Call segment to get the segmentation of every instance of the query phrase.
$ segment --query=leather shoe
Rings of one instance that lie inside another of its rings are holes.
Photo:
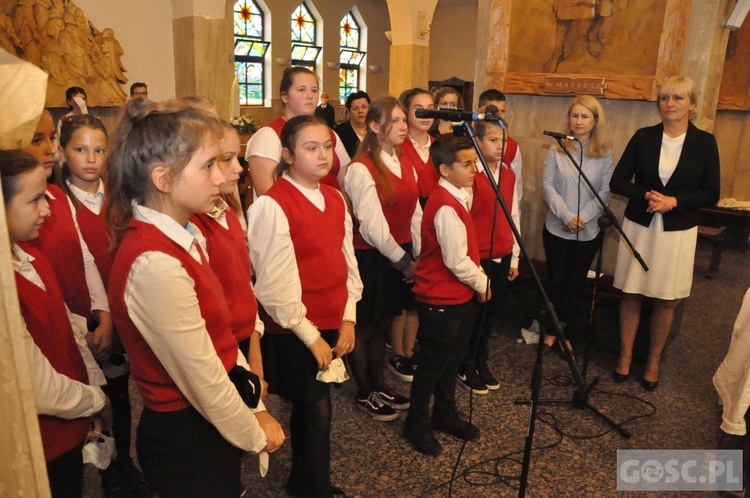
[[[624,374],[620,373],[615,370],[613,372],[613,379],[615,383],[622,383],[628,380],[630,373]]]
[[[654,381],[649,381],[644,378],[641,383],[643,388],[648,391],[653,391],[657,388],[658,384],[658,380]]]

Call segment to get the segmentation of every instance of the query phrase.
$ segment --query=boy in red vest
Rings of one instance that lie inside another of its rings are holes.
[[[516,197],[520,208],[520,202],[523,194],[522,173],[522,156],[517,141],[508,136],[502,163],[509,166],[515,175],[516,179],[515,197]],[[488,89],[481,93],[478,102],[479,107],[494,106],[498,108],[497,114],[505,123],[507,106],[506,97],[501,91],[494,89]]]
[[[468,204],[469,194],[476,172],[477,155],[469,138],[448,134],[440,136],[432,145],[430,154],[441,178],[426,203],[421,227],[422,249],[414,275],[415,283],[413,289],[418,303],[420,324],[424,327],[420,340],[422,359],[414,377],[411,390],[411,403],[403,434],[416,450],[427,455],[439,455],[442,451],[442,446],[435,437],[433,430],[450,434],[463,440],[476,440],[480,437],[479,428],[459,418],[455,404],[456,377],[459,365],[467,353],[472,328],[477,316],[477,295],[479,302],[484,302],[491,297],[489,280],[480,266],[479,248]],[[432,417],[429,417],[429,402],[432,394],[435,398]]]

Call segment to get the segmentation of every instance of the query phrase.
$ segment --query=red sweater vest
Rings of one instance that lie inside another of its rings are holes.
[[[253,334],[258,308],[256,299],[252,289],[249,256],[244,235],[237,215],[231,208],[226,210],[227,229],[206,214],[199,214],[191,216],[191,221],[198,226],[206,238],[207,250],[209,257],[209,263],[222,285],[231,316],[232,331],[238,342],[247,339]]]
[[[293,185],[287,180],[280,179],[266,193],[279,204],[288,220],[302,289],[302,301],[307,309],[307,318],[321,330],[339,329],[342,323],[348,296],[347,282],[348,276],[348,266],[342,250],[345,234],[345,205],[340,193],[328,186],[320,185],[325,202],[325,211],[321,212]],[[266,330],[273,333],[283,332],[279,327],[271,327]]]
[[[190,254],[152,225],[132,219],[115,256],[110,275],[108,293],[113,321],[131,360],[131,372],[142,396],[144,406],[159,412],[175,411],[189,407],[190,403],[174,383],[130,318],[125,301],[125,289],[129,273],[134,262],[142,253],[150,251],[161,252],[178,259],[194,283],[201,313],[211,340],[223,367],[228,372],[237,361],[237,342],[231,332],[230,314],[221,284],[206,260],[201,264],[195,261]]]
[[[81,233],[90,251],[94,257],[96,264],[106,289],[108,283],[109,275],[114,257],[114,251],[110,251],[113,235],[106,214],[106,204],[102,209],[98,215],[82,204],[77,211],[77,219]]]
[[[45,220],[40,230],[38,238],[18,244],[27,252],[30,247],[36,248],[44,254],[51,264],[66,304],[73,313],[88,318],[91,313],[91,304],[89,291],[86,279],[82,249],[67,196],[57,185],[48,184],[47,189],[55,198],[47,197],[50,207],[50,214]]]
[[[369,151],[368,150],[355,158],[353,162],[359,162],[365,166],[376,183],[376,188],[383,213],[390,229],[390,233],[399,245],[412,242],[411,227],[411,220],[417,205],[419,194],[412,166],[402,158],[400,162],[401,168],[401,179],[388,170],[388,174],[392,183],[392,191],[388,199],[384,199],[382,186],[377,180],[378,176],[376,167]],[[371,245],[366,242],[357,228],[355,232],[353,241],[355,249],[374,249]]]
[[[479,251],[481,260],[503,258],[511,254],[514,241],[513,233],[498,201],[489,179],[485,173],[478,173],[475,177],[473,188],[474,195],[471,212],[477,236]],[[511,209],[515,188],[515,173],[508,167],[503,167],[500,174],[500,192],[507,206]],[[496,224],[494,233],[493,254],[490,255],[491,233],[496,204],[497,211]]]
[[[469,286],[461,282],[443,263],[442,251],[437,238],[435,224],[435,217],[439,209],[444,206],[454,209],[465,226],[469,257],[476,265],[480,263],[478,244],[471,216],[465,207],[443,187],[438,185],[430,196],[426,204],[421,227],[422,243],[421,253],[415,270],[413,291],[418,301],[438,305],[456,305],[463,304],[471,300],[474,295],[474,290]]]
[[[514,159],[517,153],[518,149],[518,143],[512,137],[508,137],[506,144],[505,151],[503,158],[503,163],[509,167],[510,167],[511,163]]]
[[[412,165],[417,174],[418,178],[417,182],[419,190],[419,197],[423,198],[427,198],[437,185],[440,177],[431,158],[424,162],[408,137],[401,146],[400,151],[403,160]],[[434,138],[429,136],[431,143],[434,142]]]
[[[320,183],[331,186],[338,190],[342,190],[337,178],[341,166],[341,163],[339,158],[335,151],[337,140],[335,132],[329,128],[329,130],[332,142],[333,158],[333,165],[327,176],[320,180]],[[282,116],[264,125],[273,129],[280,138],[281,136],[281,131],[286,121]]]
[[[61,290],[56,280],[54,271],[42,253],[32,247],[23,249],[36,259],[32,263],[44,284],[47,292],[16,272],[15,277],[21,312],[27,327],[35,343],[57,372],[83,383],[88,383],[87,372],[82,358],[74,339],[73,332],[66,310]],[[90,423],[88,417],[68,420],[53,416],[39,415],[39,421],[46,462],[51,461],[70,451],[86,439]]]

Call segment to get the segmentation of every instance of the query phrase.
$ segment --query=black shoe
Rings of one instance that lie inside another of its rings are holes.
[[[367,398],[362,399],[356,398],[356,400],[359,407],[371,415],[373,419],[384,422],[392,421],[397,419],[398,415],[394,409],[390,406],[388,406],[376,392],[371,392]]]
[[[484,367],[478,369],[478,375],[482,382],[486,385],[487,389],[491,391],[498,390],[500,387],[500,383],[491,373],[488,368]]]
[[[654,381],[649,381],[644,378],[641,383],[643,388],[648,391],[653,391],[657,388],[658,384],[658,380]]]
[[[385,383],[381,389],[375,391],[383,403],[396,410],[408,410],[410,406],[410,398],[402,395],[386,384]]]
[[[414,369],[408,360],[402,356],[398,355],[388,361],[388,368],[396,377],[405,382],[412,382],[414,375]]]
[[[410,443],[415,450],[425,455],[432,456],[436,456],[442,453],[442,446],[435,436],[433,432],[428,426],[409,423],[408,417],[403,430],[403,435]]]
[[[613,370],[613,379],[615,383],[622,383],[628,380],[630,374],[629,373],[625,374],[620,373],[615,370],[614,372]]]
[[[467,441],[479,440],[480,434],[479,428],[467,421],[461,419],[456,415],[454,418],[448,419],[433,418],[431,426],[434,430],[448,434]]]
[[[483,395],[488,394],[489,390],[486,384],[482,380],[477,373],[475,369],[465,373],[459,372],[457,376],[460,385],[467,389],[470,389],[474,394]]]

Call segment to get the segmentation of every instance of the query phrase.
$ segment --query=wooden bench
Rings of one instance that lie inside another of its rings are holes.
[[[698,237],[710,241],[713,247],[710,265],[706,277],[710,279],[714,278],[718,272],[720,263],[724,240],[723,236],[726,227],[722,226],[718,228],[707,227],[703,226],[698,226]]]

